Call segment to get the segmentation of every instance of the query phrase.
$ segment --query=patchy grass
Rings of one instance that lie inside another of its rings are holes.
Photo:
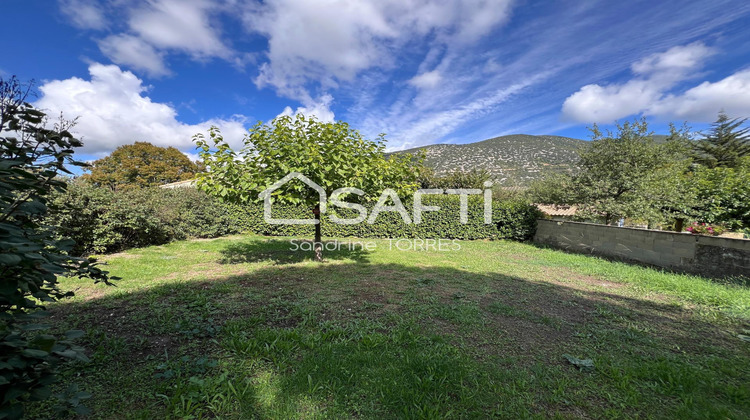
[[[79,328],[88,331],[83,344],[90,350],[91,363],[68,366],[61,376],[65,383],[75,383],[95,395],[88,403],[94,418],[433,418],[437,417],[568,418],[746,418],[750,412],[750,344],[737,338],[750,324],[750,288],[674,274],[511,242],[462,242],[460,252],[397,251],[388,240],[377,241],[377,250],[328,251],[326,263],[314,263],[308,253],[290,252],[288,240],[245,236],[206,241],[181,242],[104,257],[112,273],[123,278],[115,289],[70,279],[62,283],[77,289],[77,297],[51,306],[55,329]],[[594,373],[579,372],[562,354],[595,361]],[[49,417],[49,402],[28,406],[33,416]]]

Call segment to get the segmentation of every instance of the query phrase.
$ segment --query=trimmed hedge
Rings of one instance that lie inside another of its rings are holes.
[[[226,204],[194,188],[165,189],[153,188],[121,192],[114,192],[79,182],[72,182],[66,192],[59,195],[53,200],[52,211],[47,222],[58,227],[59,234],[77,240],[74,252],[78,255],[115,252],[130,248],[162,244],[175,240],[190,238],[207,238],[245,232],[271,236],[287,236],[312,237],[314,227],[310,225],[270,225],[263,220],[263,210],[260,204],[244,205]],[[484,224],[483,203],[480,197],[468,197],[468,224],[459,223],[460,197],[453,195],[423,197],[423,204],[439,206],[441,211],[423,212],[421,224],[406,224],[396,212],[381,212],[373,224],[365,222],[354,225],[342,225],[331,222],[326,213],[322,218],[322,235],[328,237],[394,238],[497,239],[528,240],[533,236],[539,214],[535,207],[523,202],[513,201],[493,201],[493,224]],[[309,218],[313,215],[310,209],[286,205],[273,205],[274,218]],[[348,209],[335,209],[341,218],[355,217],[357,213]],[[412,205],[405,201],[404,205],[412,217]]]
[[[442,196],[424,196],[423,205],[440,206],[440,211],[422,213],[422,221],[418,224],[406,224],[397,212],[381,212],[373,224],[365,222],[352,225],[335,224],[329,220],[327,214],[322,216],[322,235],[328,237],[394,238],[477,239],[500,239],[529,240],[536,230],[536,221],[539,216],[538,211],[535,207],[526,203],[513,201],[493,202],[493,224],[484,224],[484,204],[480,197],[468,197],[468,224],[461,224],[459,220],[460,201],[457,195],[446,195]],[[250,206],[244,209],[244,216],[239,219],[248,224],[243,226],[244,230],[271,236],[300,236],[311,237],[315,228],[311,225],[268,225],[263,219],[262,206]],[[274,218],[305,218],[312,217],[312,211],[293,206],[273,205],[273,214]],[[343,218],[352,218],[357,215],[356,211],[345,209],[336,209],[337,214]],[[403,202],[409,214],[413,216],[411,203]]]

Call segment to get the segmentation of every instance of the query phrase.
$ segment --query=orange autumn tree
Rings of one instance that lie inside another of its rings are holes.
[[[110,155],[93,162],[89,173],[82,177],[97,186],[109,187],[113,190],[121,190],[161,185],[173,182],[192,179],[201,169],[200,165],[193,162],[184,154],[174,147],[159,147],[147,142],[135,142],[134,144],[120,146]]]

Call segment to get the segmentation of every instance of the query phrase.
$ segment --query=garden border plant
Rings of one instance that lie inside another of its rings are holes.
[[[0,79],[0,156],[0,273],[2,280],[0,287],[0,419],[15,419],[23,416],[23,401],[48,399],[51,395],[57,366],[68,360],[88,360],[81,350],[72,340],[83,335],[83,331],[67,331],[62,339],[44,332],[49,327],[39,322],[46,314],[43,304],[71,296],[72,292],[62,291],[57,278],[65,276],[87,277],[97,282],[111,283],[107,273],[100,270],[93,259],[75,258],[68,254],[74,243],[71,239],[55,237],[54,227],[44,223],[51,192],[64,190],[66,183],[57,176],[62,173],[71,174],[65,167],[86,165],[73,159],[73,149],[83,145],[66,130],[73,124],[62,120],[50,130],[44,114],[25,101],[31,90],[14,77],[8,80]],[[60,405],[61,410],[73,409],[78,413],[86,412],[80,401],[90,396],[71,385],[58,397],[68,404]]]
[[[72,252],[77,255],[118,252],[130,248],[161,244],[188,238],[211,238],[229,234],[248,233],[270,236],[289,236],[308,237],[313,234],[313,225],[277,225],[265,223],[261,203],[237,204],[225,203],[194,188],[169,189],[151,188],[114,193],[110,190],[78,181],[69,182],[68,189],[54,197],[55,209],[48,217],[48,224],[59,226],[58,234],[77,240]],[[493,224],[484,224],[484,205],[481,197],[468,197],[468,219],[466,225],[459,222],[460,197],[453,195],[424,196],[424,204],[440,206],[440,211],[425,212],[420,224],[405,224],[398,213],[382,212],[373,224],[342,225],[333,223],[322,223],[322,235],[326,237],[394,238],[492,239],[530,240],[534,233],[539,212],[534,206],[522,201],[493,201]],[[273,204],[274,217],[293,218],[305,213],[309,209],[289,204]],[[351,217],[357,211],[337,208],[340,217]],[[412,204],[405,200],[404,205],[408,208]]]

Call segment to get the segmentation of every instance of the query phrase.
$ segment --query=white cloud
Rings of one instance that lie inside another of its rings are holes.
[[[275,0],[248,12],[245,17],[249,29],[267,36],[269,40],[268,61],[261,68],[256,81],[259,86],[271,85],[284,95],[295,99],[310,100],[300,88],[311,79],[327,86],[335,86],[335,80],[351,81],[358,72],[375,64],[387,64],[379,58],[386,56],[382,45],[376,40],[394,37],[398,35],[372,1],[352,2],[285,0]]]
[[[623,83],[606,85],[592,84],[584,86],[565,100],[562,107],[563,116],[574,121],[592,123],[610,123],[618,119],[640,113],[651,115],[676,116],[687,116],[690,112],[677,112],[676,107],[686,105],[678,103],[687,100],[686,95],[695,88],[691,89],[684,95],[666,95],[669,91],[677,85],[695,76],[695,71],[701,68],[708,57],[715,54],[715,50],[698,41],[684,46],[673,47],[664,52],[650,55],[632,64],[631,69],[638,77]],[[718,87],[703,90],[710,90],[714,93],[722,89]],[[714,117],[718,109],[712,111]],[[697,115],[693,111],[692,116]]]
[[[145,72],[151,76],[163,76],[171,73],[164,64],[163,53],[157,52],[154,47],[137,37],[125,34],[109,36],[98,43],[99,47],[104,54],[109,57],[112,61],[121,65],[126,65],[134,69]]]
[[[594,122],[611,122],[626,116],[638,113],[645,109],[654,101],[658,100],[660,94],[655,85],[643,80],[633,80],[624,84],[603,86],[597,84],[587,85],[566,99],[561,110],[565,116],[576,121],[593,123]]]
[[[735,73],[717,82],[704,82],[680,94],[674,95],[668,95],[649,108],[647,112],[651,114],[695,121],[714,121],[719,111],[723,109],[730,115],[739,117],[750,115],[750,70],[744,70]]]
[[[209,126],[216,125],[220,127],[226,139],[235,146],[239,145],[245,130],[245,118],[240,115],[228,120],[222,119],[213,119],[197,124],[186,124],[178,120],[176,110],[168,104],[154,102],[146,95],[147,89],[139,78],[129,71],[124,71],[114,65],[104,65],[96,63],[89,66],[90,80],[75,78],[47,82],[39,88],[42,95],[35,105],[53,115],[63,112],[67,119],[79,117],[78,123],[74,129],[75,133],[84,140],[83,152],[99,155],[110,152],[118,146],[139,141],[147,141],[160,146],[174,146],[184,151],[193,149],[191,138],[195,133],[207,131]]]
[[[423,0],[366,0],[354,2],[344,2],[333,0],[272,0],[245,10],[245,20],[248,30],[262,34],[269,39],[268,61],[261,66],[256,82],[259,87],[272,86],[281,94],[304,102],[311,100],[305,85],[311,82],[319,83],[325,88],[336,87],[339,82],[350,82],[361,71],[375,67],[388,68],[394,66],[393,51],[407,44],[434,37],[441,43],[451,45],[471,42],[486,34],[508,17],[510,0],[497,1],[481,0],[468,1],[454,0],[447,1]]]
[[[657,73],[674,73],[683,74],[688,71],[693,70],[701,66],[706,59],[715,53],[715,50],[706,46],[700,42],[696,42],[683,46],[676,46],[671,48],[665,52],[653,54],[633,64],[631,68],[634,73],[646,75]]]
[[[221,4],[210,0],[153,0],[137,6],[127,3],[118,13],[129,15],[126,32],[111,35],[98,42],[100,50],[116,64],[130,67],[135,70],[144,72],[151,76],[162,76],[170,73],[164,60],[168,53],[176,52],[188,54],[193,60],[205,60],[216,57],[241,66],[251,58],[248,54],[240,54],[235,52],[222,41],[220,32],[212,20],[216,14],[222,11]]]
[[[330,108],[331,103],[333,102],[333,96],[326,94],[316,101],[310,102],[304,106],[298,107],[294,111],[290,106],[286,106],[282,112],[276,117],[283,116],[293,116],[299,114],[309,117],[314,117],[323,122],[331,122],[335,121],[335,116],[333,112]]]
[[[421,89],[428,89],[436,87],[442,80],[442,76],[438,70],[433,70],[433,71],[422,73],[416,76],[409,80],[409,83],[414,86]]]
[[[176,50],[188,53],[195,58],[219,57],[226,58],[231,55],[230,51],[220,39],[220,35],[215,27],[211,25],[210,16],[215,10],[215,5],[209,0],[158,0],[149,2],[147,6],[136,9],[132,12],[129,21],[129,28],[145,41],[158,48]]]
[[[59,6],[62,13],[68,18],[70,23],[79,28],[84,29],[91,29],[100,30],[106,28],[107,22],[103,11],[96,0],[59,0]]]

